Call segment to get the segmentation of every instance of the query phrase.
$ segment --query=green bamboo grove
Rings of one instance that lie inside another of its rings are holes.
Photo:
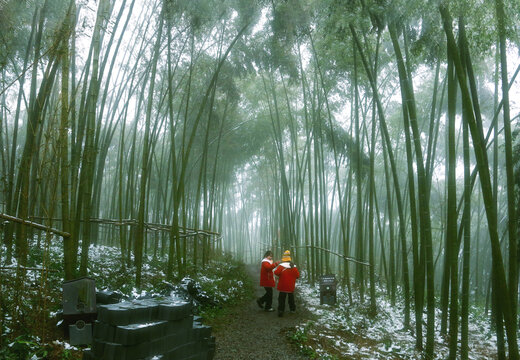
[[[172,281],[181,279],[190,266],[203,266],[225,252],[244,262],[257,262],[265,250],[272,249],[277,257],[289,248],[308,282],[316,283],[322,274],[337,273],[350,301],[369,302],[372,314],[377,313],[378,296],[387,297],[394,306],[402,306],[405,328],[415,335],[416,345],[426,359],[434,358],[436,334],[449,337],[449,359],[468,359],[468,319],[471,306],[484,309],[496,331],[498,358],[518,359],[518,224],[520,173],[519,79],[520,7],[518,1],[452,1],[220,0],[119,0],[79,1],[38,0],[27,2],[0,0],[0,175],[1,251],[7,265],[27,266],[30,249],[50,241],[63,243],[63,279],[89,275],[89,250],[92,243],[118,247],[121,269],[132,269],[136,289],[141,287],[143,267],[151,256],[167,259],[166,277]],[[19,269],[13,289],[21,296],[25,273]],[[55,235],[46,238],[28,222],[40,224]],[[435,310],[441,310],[441,323],[436,323]]]

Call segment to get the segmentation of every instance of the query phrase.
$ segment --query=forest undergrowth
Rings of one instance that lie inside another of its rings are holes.
[[[286,336],[306,357],[317,359],[415,359],[421,356],[415,349],[415,339],[412,333],[403,327],[403,304],[391,305],[383,289],[379,288],[377,314],[371,315],[367,296],[362,302],[358,291],[354,290],[351,304],[346,290],[339,288],[337,306],[319,305],[319,287],[310,285],[303,278],[298,285],[299,297],[308,311],[316,316],[300,325],[286,331]],[[32,248],[29,265],[24,284],[16,290],[16,271],[5,270],[1,273],[0,292],[2,314],[1,321],[2,328],[0,354],[0,359],[81,359],[82,348],[70,346],[64,338],[59,319],[62,299],[63,268],[62,263],[62,246],[51,245],[48,252],[44,252],[35,238]],[[118,291],[124,299],[165,296],[189,287],[196,292],[195,311],[210,323],[218,323],[230,310],[251,299],[255,287],[244,265],[228,256],[212,260],[203,270],[202,266],[190,266],[184,279],[177,277],[173,284],[165,280],[166,258],[149,256],[143,267],[143,287],[139,291],[133,286],[133,266],[121,267],[119,250],[115,247],[90,245],[89,277],[95,279],[97,290]],[[496,336],[489,324],[489,318],[478,308],[472,307],[470,313],[470,359],[492,359],[496,353]],[[436,359],[444,359],[448,353],[448,339],[437,334],[436,340]],[[16,262],[6,263],[6,250],[1,249],[3,268],[16,268]],[[42,264],[47,264],[47,272],[43,271]],[[438,325],[441,311],[437,311]],[[15,306],[19,309],[15,314]]]
[[[1,329],[0,359],[10,360],[29,359],[81,359],[83,348],[69,345],[65,338],[61,326],[60,315],[62,307],[63,260],[63,248],[53,241],[48,252],[42,251],[45,247],[36,238],[29,248],[32,248],[27,267],[34,270],[27,270],[24,283],[16,289],[16,271],[5,268],[15,269],[17,265],[14,260],[7,264],[6,251],[2,246],[0,260],[4,268],[0,277]],[[204,269],[201,265],[187,267],[187,275],[182,279],[177,276],[173,282],[167,282],[166,277],[167,258],[159,256],[148,256],[143,266],[142,290],[136,289],[133,284],[135,269],[128,265],[122,270],[119,248],[100,245],[90,245],[89,277],[95,280],[97,290],[117,291],[123,299],[129,299],[170,296],[174,292],[183,297],[189,291],[196,294],[194,300],[194,312],[204,318],[211,319],[217,317],[228,309],[251,297],[252,285],[243,264],[234,260],[229,256],[222,256],[210,261]],[[39,270],[45,262],[48,271]],[[19,308],[15,315],[14,308]]]
[[[377,292],[378,299],[376,314],[371,314],[369,297],[365,295],[365,300],[361,302],[359,290],[353,289],[351,303],[345,288],[338,289],[336,306],[320,305],[319,286],[311,286],[307,284],[301,284],[298,290],[304,299],[309,310],[316,315],[316,320],[309,320],[286,334],[290,340],[303,353],[311,359],[418,359],[422,358],[421,353],[416,350],[414,333],[404,327],[404,304],[399,301],[393,306],[382,287],[378,287]],[[469,344],[470,348],[469,359],[496,359],[496,333],[490,326],[489,317],[484,314],[483,310],[476,307],[471,307],[469,318],[470,340]],[[449,353],[448,338],[440,335],[438,329],[440,325],[441,312],[437,308],[436,318],[435,359],[446,359]],[[426,313],[423,313],[423,320],[426,325]],[[414,329],[415,325],[412,321],[409,328]]]

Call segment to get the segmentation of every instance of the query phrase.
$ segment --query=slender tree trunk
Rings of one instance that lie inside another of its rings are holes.
[[[448,53],[448,136],[447,187],[448,197],[447,201],[446,252],[449,256],[446,261],[449,267],[450,291],[449,336],[449,359],[456,359],[458,333],[458,290],[459,286],[458,277],[458,250],[457,231],[456,190],[456,144],[455,137],[456,85],[453,70],[452,61]]]
[[[508,254],[509,264],[509,294],[511,305],[511,315],[510,322],[511,331],[516,333],[517,325],[518,287],[517,230],[517,223],[518,221],[516,211],[514,169],[513,160],[512,141],[510,111],[508,75],[507,68],[507,58],[506,39],[505,20],[506,20],[503,0],[495,0],[497,17],[500,49],[500,59],[503,111],[505,160],[508,212],[508,228],[509,250]],[[513,357],[519,357],[516,353]]]
[[[469,331],[468,326],[469,302],[470,266],[470,251],[471,229],[471,192],[470,188],[471,184],[469,146],[469,133],[467,121],[463,116],[463,138],[464,172],[464,186],[465,190],[464,194],[465,208],[463,214],[464,237],[463,248],[463,275],[462,279],[461,308],[461,360],[467,360],[469,355],[468,336]],[[479,274],[474,274],[477,279]]]
[[[13,127],[11,148],[10,161],[7,173],[7,189],[6,193],[7,197],[6,204],[6,214],[15,214],[18,199],[14,197],[15,192],[14,181],[15,169],[18,139],[18,126],[21,109],[21,102],[24,91],[23,89],[25,76],[20,77],[20,83],[18,93],[17,104]],[[37,23],[39,11],[37,7],[33,16],[31,31],[25,55],[23,69],[26,69],[31,53],[31,47],[35,37],[35,33],[37,30]],[[12,240],[14,224],[10,223],[5,226],[4,241],[7,248],[7,257],[6,262],[11,264],[12,250]],[[36,67],[36,63],[33,68],[33,71]]]
[[[68,155],[69,141],[68,135],[69,127],[69,51],[68,37],[70,34],[72,10],[74,12],[74,0],[71,0],[69,10],[65,22],[66,24],[65,29],[67,36],[63,41],[62,46],[62,67],[61,90],[61,120],[59,137],[60,155],[60,161],[61,201],[62,227],[64,232],[70,233],[70,218],[69,197],[70,189],[69,180],[70,174],[69,153]],[[64,238],[64,263],[65,279],[69,280],[74,277],[73,258],[77,255],[73,253],[73,246],[70,238]]]
[[[448,48],[453,57],[457,76],[461,90],[463,104],[463,108],[468,118],[468,122],[474,145],[474,149],[480,176],[480,180],[485,207],[491,244],[493,264],[493,275],[495,279],[497,293],[497,306],[504,318],[509,348],[509,355],[511,359],[518,359],[518,348],[516,331],[514,326],[515,322],[512,318],[511,301],[505,274],[504,266],[500,248],[500,244],[498,234],[497,213],[496,206],[493,201],[489,169],[486,150],[482,132],[477,125],[472,108],[472,103],[466,81],[466,77],[462,65],[453,34],[451,17],[447,9],[441,4],[440,10],[443,21],[444,30],[447,36],[448,44]]]
[[[395,24],[391,23],[389,29],[392,39],[393,46],[396,57],[400,81],[402,97],[402,101],[406,103],[412,132],[417,166],[419,199],[419,213],[421,240],[424,244],[425,252],[427,303],[427,330],[425,356],[430,358],[433,357],[434,345],[435,318],[434,273],[432,246],[430,208],[429,201],[429,181],[425,170],[419,131],[417,123],[417,114],[412,82],[407,73],[403,60],[399,45],[395,28]]]
[[[101,49],[101,30],[105,21],[106,9],[108,4],[104,1],[100,1],[98,7],[98,11],[92,39],[92,70],[86,107],[87,126],[85,136],[85,149],[83,155],[83,160],[80,181],[80,191],[83,196],[82,201],[77,205],[83,207],[80,213],[75,215],[77,220],[82,213],[84,221],[83,224],[81,262],[80,265],[80,273],[83,277],[87,275],[88,257],[89,248],[91,241],[91,232],[90,219],[93,194],[94,168],[96,159],[97,151],[95,143],[96,131],[96,112],[99,89],[101,79],[99,75],[99,61]]]
[[[152,61],[152,67],[150,77],[150,83],[148,91],[148,99],[146,111],[145,126],[140,183],[139,192],[139,204],[137,222],[137,226],[135,236],[134,251],[136,270],[136,287],[141,289],[141,285],[143,254],[144,230],[144,224],[146,204],[146,197],[149,172],[150,138],[151,119],[155,85],[157,65],[159,55],[159,51],[162,37],[162,32],[164,20],[164,3],[158,20],[159,24]]]
[[[354,123],[357,158],[355,159],[356,163],[356,232],[356,257],[362,260],[364,251],[363,246],[364,241],[363,236],[364,232],[362,207],[363,203],[362,190],[362,177],[363,171],[361,161],[361,135],[360,137],[361,128],[359,122],[359,104],[358,81],[356,61],[356,54],[355,43],[353,44],[354,64]],[[364,302],[364,268],[358,264],[356,266],[356,282],[360,292],[360,298],[361,302]]]

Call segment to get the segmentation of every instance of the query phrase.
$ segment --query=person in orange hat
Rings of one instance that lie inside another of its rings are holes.
[[[265,253],[264,258],[261,263],[260,280],[260,286],[264,287],[266,293],[261,297],[257,299],[257,303],[260,308],[264,308],[266,312],[267,311],[275,311],[272,307],[273,291],[274,286],[275,288],[275,282],[274,278],[273,271],[280,262],[273,262],[273,254],[270,250]]]
[[[290,251],[286,250],[283,255],[282,262],[278,265],[274,271],[274,273],[279,279],[277,289],[279,291],[278,304],[278,316],[282,318],[285,308],[285,301],[287,297],[291,314],[294,313],[296,309],[294,298],[295,282],[299,278],[300,274],[296,266],[292,261]]]

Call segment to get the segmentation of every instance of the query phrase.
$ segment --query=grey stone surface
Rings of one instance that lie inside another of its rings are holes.
[[[172,334],[180,332],[189,331],[192,329],[195,324],[193,320],[193,317],[191,315],[189,316],[179,320],[172,321],[168,321],[168,333]]]
[[[82,321],[78,321],[75,325],[69,325],[70,345],[84,345],[92,343],[92,324],[87,324]]]
[[[211,335],[211,328],[202,324],[199,316],[196,321],[191,313],[192,307],[191,303],[180,300],[159,300],[147,299],[130,301],[115,304],[98,306],[98,319],[94,324],[94,339],[91,351],[85,353],[83,358],[136,360],[145,359],[174,359],[178,360],[197,359],[212,359],[215,351],[215,339]]]
[[[163,320],[172,321],[181,319],[187,317],[191,312],[191,304],[187,302],[173,302],[175,303],[164,304],[166,303],[159,304],[158,309],[158,319]]]
[[[104,348],[105,342],[100,339],[98,339],[94,338],[92,345],[92,352],[95,356],[96,358],[100,358],[102,357],[104,352]]]
[[[211,327],[204,325],[194,323],[193,328],[193,340],[197,341],[209,338],[211,335]]]
[[[85,350],[83,353],[83,360],[95,360],[96,358],[93,351],[91,350]]]
[[[98,290],[100,291],[96,291],[96,303],[99,304],[112,304],[120,302],[123,296],[119,293],[114,291],[106,290]]]
[[[93,325],[93,338],[96,339],[104,339],[105,341],[112,342],[114,341],[115,333],[115,326],[96,320]]]
[[[63,314],[66,315],[85,314],[96,313],[96,301],[95,280],[87,277],[82,278],[76,279],[64,282],[62,286],[63,288]]]
[[[170,350],[164,354],[165,358],[169,360],[180,359],[184,359],[198,353],[197,348],[197,343],[195,342],[189,342],[174,348]]]
[[[160,321],[156,322],[137,323],[123,326],[117,326],[115,330],[115,337],[114,341],[121,344],[126,345],[132,345],[151,341],[158,337],[162,333],[166,332],[168,328],[168,323],[165,321]]]
[[[113,304],[111,305],[102,305],[98,307],[98,321],[106,323],[110,325],[127,325],[131,323],[131,318],[127,312],[129,308],[122,307],[118,304]]]
[[[117,360],[122,359],[126,359],[126,350],[123,345],[115,343],[107,342],[103,344],[103,355],[102,355],[104,359],[112,359]]]

